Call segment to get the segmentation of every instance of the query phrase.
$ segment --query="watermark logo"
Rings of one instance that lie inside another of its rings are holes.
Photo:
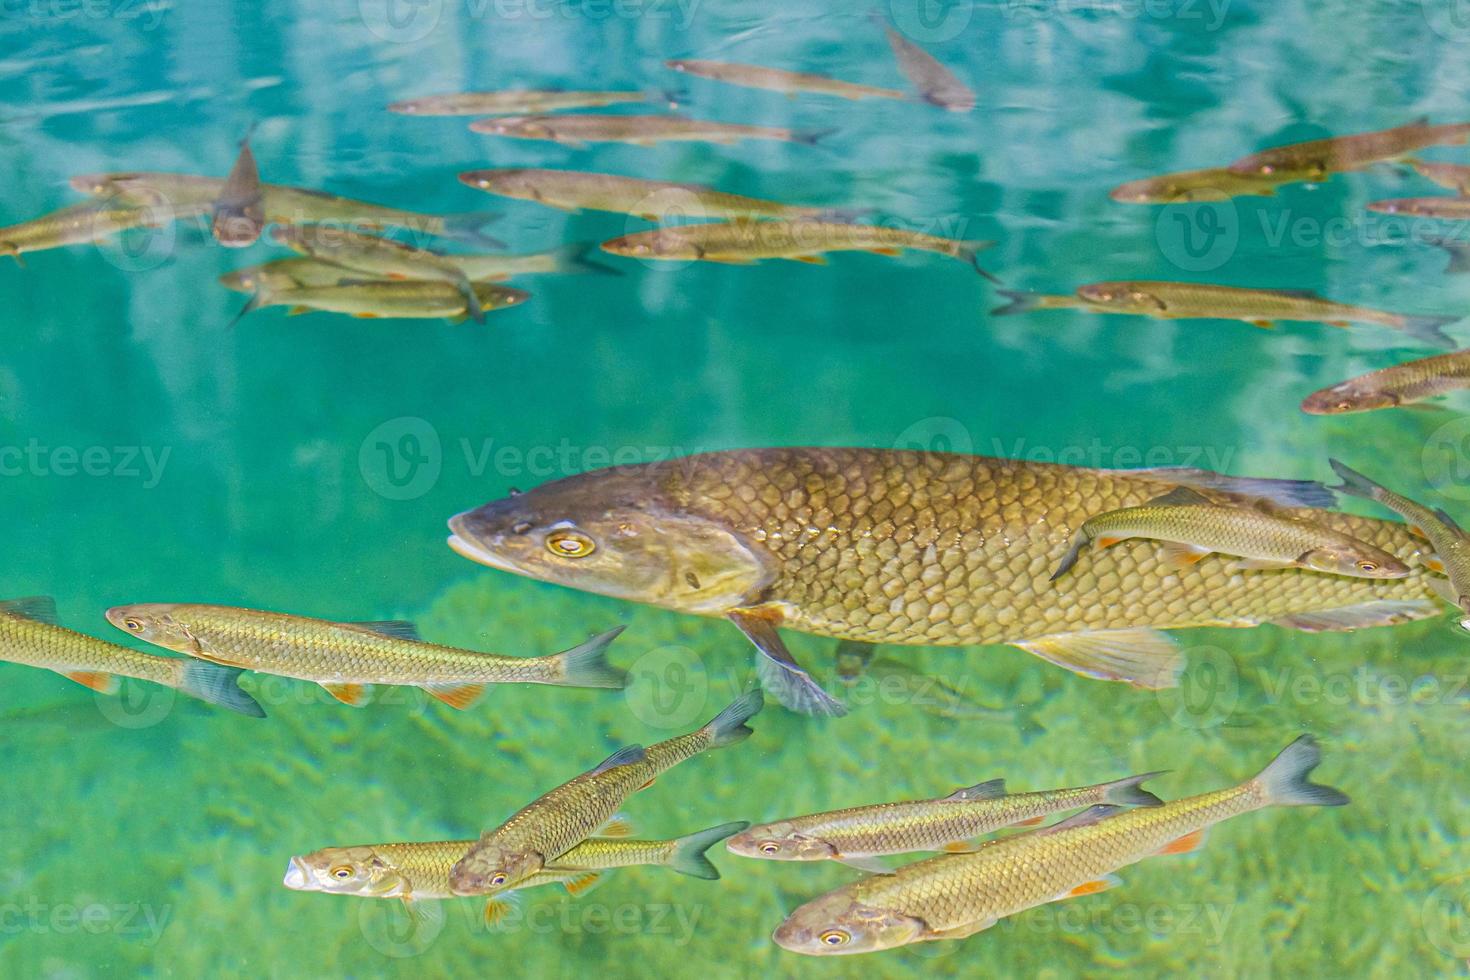
[[[434,31],[440,22],[443,12],[444,0],[358,0],[358,14],[361,21],[368,30],[379,39],[389,43],[406,44],[421,41]]]
[[[1462,874],[1439,884],[1427,897],[1421,909],[1421,920],[1423,932],[1433,946],[1445,954],[1459,958],[1470,958],[1470,874]]]
[[[1421,0],[1421,10],[1431,30],[1446,40],[1462,42],[1470,39],[1470,0]]]
[[[129,681],[125,679],[115,694],[95,692],[94,696],[99,712],[109,721],[118,727],[126,729],[141,729],[154,726],[170,716],[179,694],[172,688],[156,684]]]
[[[1240,217],[1233,200],[1175,205],[1161,210],[1155,226],[1155,238],[1164,257],[1181,270],[1193,272],[1211,271],[1220,268],[1234,255],[1240,239]]]
[[[1421,463],[1426,480],[1438,495],[1457,501],[1470,500],[1470,417],[1460,417],[1444,424],[1429,435],[1421,454]]]
[[[417,499],[430,491],[438,481],[442,468],[443,458],[441,442],[437,430],[427,420],[412,416],[405,416],[386,421],[373,429],[363,441],[359,450],[359,470],[364,480],[373,491],[389,500],[402,501]]]
[[[1174,724],[1187,729],[1204,730],[1218,727],[1232,715],[1240,698],[1240,676],[1235,660],[1228,652],[1213,646],[1191,647],[1186,653],[1186,666],[1177,686],[1158,688],[1156,698],[1161,708]]]
[[[975,5],[973,0],[889,0],[887,7],[895,28],[904,35],[919,43],[935,43],[949,41],[960,35],[972,21]]]
[[[968,428],[960,421],[951,417],[936,416],[923,419],[912,424],[899,433],[893,444],[893,449],[937,453],[972,454],[974,449],[973,438]]]
[[[642,722],[651,727],[665,729],[684,729],[697,721],[705,711],[710,685],[703,661],[694,651],[682,646],[670,645],[651,650],[638,658],[628,671],[629,683],[625,691],[625,698],[631,712]]]
[[[447,918],[443,902],[425,901],[415,903],[411,909],[396,901],[370,901],[359,901],[358,924],[361,935],[375,951],[392,958],[408,958],[420,955],[431,947],[443,931]]]

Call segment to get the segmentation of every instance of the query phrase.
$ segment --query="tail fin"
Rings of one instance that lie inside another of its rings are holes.
[[[710,735],[710,748],[718,748],[737,743],[754,733],[745,723],[762,709],[765,700],[760,689],[755,689],[739,697],[704,727]]]
[[[1336,789],[1308,782],[1307,776],[1320,764],[1320,748],[1313,735],[1305,734],[1286,747],[1254,780],[1264,791],[1269,805],[1296,806],[1316,805],[1325,806],[1341,806],[1351,802],[1349,797]]]
[[[600,242],[576,242],[561,246],[553,250],[554,270],[559,273],[588,273],[604,275],[621,276],[622,272],[591,257],[600,253]]]
[[[1330,489],[1366,499],[1377,500],[1385,492],[1385,488],[1334,458],[1329,458],[1329,463],[1334,471],[1343,481],[1342,485]]]
[[[621,689],[626,686],[627,679],[625,673],[609,664],[607,658],[607,648],[620,635],[624,628],[620,626],[596,636],[576,647],[555,656],[561,661],[564,674],[561,686]]]
[[[482,230],[487,226],[496,222],[503,216],[499,212],[480,211],[444,216],[442,235],[447,238],[491,249],[503,249],[507,247],[505,242],[487,234]]]
[[[229,323],[226,328],[232,329],[248,314],[266,305],[268,301],[265,288],[262,284],[255,289],[250,298]]]
[[[994,246],[996,242],[988,240],[972,240],[957,243],[956,257],[968,262],[977,273],[994,283],[1001,285],[1001,280],[980,266],[978,259],[978,253]]]
[[[1337,503],[1333,490],[1316,481],[1237,477],[1206,470],[1180,467],[1158,467],[1123,471],[1170,480],[1194,488],[1235,494],[1264,500],[1282,507],[1332,508]]]
[[[265,712],[252,696],[237,685],[241,670],[203,661],[185,663],[178,690],[202,700],[251,717],[265,717]]]
[[[818,130],[805,130],[791,131],[791,141],[805,145],[817,145],[821,141],[834,134],[838,131],[835,127]]]
[[[1455,240],[1451,237],[1425,237],[1425,242],[1440,248],[1449,254],[1449,260],[1445,270],[1446,274],[1459,274],[1470,273],[1470,243]]]
[[[990,312],[992,316],[1018,314],[1044,308],[1045,294],[1004,289],[999,289],[997,294],[1009,301],[1004,305],[993,308]]]
[[[718,880],[721,874],[707,857],[706,852],[715,844],[749,827],[749,821],[734,821],[693,833],[677,839],[667,866],[678,873],[707,880]]]
[[[1457,316],[1404,316],[1402,320],[1402,332],[1428,345],[1452,350],[1458,346],[1457,342],[1441,328],[1462,318]]]
[[[1102,801],[1110,804],[1149,807],[1162,805],[1163,801],[1154,794],[1141,788],[1141,783],[1164,774],[1164,771],[1154,771],[1102,784],[1105,790]]]
[[[1081,529],[1075,534],[1069,549],[1050,578],[1050,581],[1055,581],[1072,568],[1076,563],[1082,550],[1091,540],[1085,530]]]

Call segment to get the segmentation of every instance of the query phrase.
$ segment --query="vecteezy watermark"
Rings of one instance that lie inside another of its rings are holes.
[[[1233,714],[1240,697],[1240,675],[1234,659],[1228,652],[1214,646],[1195,646],[1181,651],[1186,666],[1176,685],[1159,685],[1154,694],[1164,714],[1176,725],[1193,730],[1208,730],[1219,726]]]
[[[1232,903],[1085,903],[1073,901],[1041,905],[1003,920],[995,927],[1003,930],[1038,935],[1121,935],[1190,936],[1207,945],[1218,945],[1223,942],[1234,908]]]
[[[93,20],[138,20],[143,31],[152,31],[161,26],[165,12],[170,5],[166,0],[0,0],[0,21],[32,20],[42,22],[60,22],[84,19]]]
[[[692,23],[702,0],[355,0],[358,19],[378,39],[391,43],[409,44],[424,40],[444,22],[447,13],[451,22],[461,28],[466,21],[475,23],[493,20],[538,22],[579,19],[598,23],[613,18],[628,20],[648,18],[669,20],[677,31],[687,30]]]
[[[1434,947],[1445,954],[1459,958],[1470,958],[1470,874],[1462,874],[1442,882],[1430,892],[1421,908],[1421,926],[1426,937]]]
[[[1431,30],[1447,40],[1460,42],[1470,40],[1470,0],[1419,0],[1423,15]]]
[[[1084,13],[1133,20],[1175,21],[1200,24],[1206,32],[1218,30],[1225,23],[1232,0],[1005,0],[1004,8],[1008,16],[1017,19],[1035,19]]]
[[[691,649],[675,644],[652,649],[639,657],[628,669],[628,685],[625,690],[625,698],[633,715],[650,727],[666,729],[686,729],[704,715],[709,699],[710,681],[702,658]]]
[[[50,478],[108,478],[141,480],[144,489],[154,489],[161,481],[171,453],[171,447],[97,445],[82,447],[67,445],[49,446],[34,437],[21,445],[0,443],[0,477],[11,478],[24,476]]]
[[[1095,437],[1087,443],[1061,446],[1032,445],[1024,437],[1008,442],[998,438],[991,440],[990,455],[1021,461],[1114,469],[1152,468],[1165,467],[1201,468],[1222,472],[1228,468],[1236,449],[1228,446],[1179,445],[1173,446],[1158,444],[1147,446],[1124,444],[1112,445]]]
[[[1426,480],[1438,495],[1457,501],[1470,500],[1470,417],[1459,417],[1440,426],[1426,439],[1421,455],[1421,466]]]
[[[1155,238],[1162,254],[1167,260],[1182,270],[1196,272],[1212,271],[1224,265],[1234,254],[1240,242],[1241,220],[1235,201],[1228,200],[1177,204],[1161,210],[1156,221]]]
[[[1349,671],[1305,672],[1289,667],[1261,671],[1259,683],[1266,700],[1274,704],[1391,707],[1426,707],[1436,705],[1463,705],[1470,701],[1470,674],[1442,675],[1430,673],[1409,674],[1379,670],[1367,665],[1358,665]]]
[[[539,935],[584,933],[589,935],[642,936],[665,937],[673,946],[685,946],[691,941],[701,922],[712,910],[705,904],[665,903],[613,903],[557,901],[553,903],[513,904],[500,919],[488,927],[492,934],[522,932]]]
[[[148,946],[155,945],[173,917],[173,906],[138,902],[92,902],[84,904],[50,902],[31,896],[22,900],[0,901],[0,936],[59,934],[64,935],[83,933],[94,935],[109,934],[139,940]]]
[[[951,40],[961,34],[972,22],[976,5],[975,0],[888,0],[887,9],[894,27],[905,36],[920,43],[937,43]]]

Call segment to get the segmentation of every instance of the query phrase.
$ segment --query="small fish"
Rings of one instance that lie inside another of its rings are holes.
[[[202,213],[207,208],[153,205],[145,206],[112,206],[95,202],[85,202],[60,209],[34,219],[0,229],[0,256],[10,256],[23,265],[21,254],[100,241],[128,230],[142,227],[157,228],[180,218]]]
[[[459,323],[469,316],[463,296],[457,287],[444,282],[421,280],[349,280],[326,286],[260,287],[241,311],[237,319],[257,309],[270,306],[288,306],[291,315],[313,312],[333,312],[360,318],[445,319]],[[531,293],[515,288],[490,283],[476,282],[471,284],[481,311],[492,311],[520,305],[530,298]]]
[[[401,114],[425,116],[498,115],[505,114],[538,114],[567,109],[588,108],[647,102],[655,98],[648,93],[636,91],[610,91],[510,90],[506,91],[452,93],[394,102],[387,107],[388,111]]]
[[[116,693],[119,675],[159,684],[250,717],[264,717],[264,712],[254,699],[237,685],[240,670],[197,661],[143,653],[63,628],[57,624],[55,604],[49,597],[34,597],[0,602],[0,660],[52,670],[97,692]]]
[[[1314,140],[1265,149],[1234,161],[1228,168],[1232,173],[1268,176],[1290,176],[1298,179],[1315,180],[1334,173],[1361,169],[1373,164],[1404,157],[1416,150],[1431,146],[1465,143],[1470,136],[1470,123],[1431,125],[1424,118],[1409,124],[1385,130]]]
[[[983,720],[1016,726],[1024,742],[1044,732],[1046,728],[1028,714],[1016,709],[991,707],[978,703],[965,692],[942,679],[901,661],[888,658],[874,659],[875,645],[843,639],[838,644],[834,657],[835,676],[844,687],[854,689],[865,680],[871,681],[884,699],[898,696],[903,702],[936,717],[954,720]]]
[[[1303,735],[1280,753],[1258,776],[1237,786],[1145,808],[1123,809],[1104,803],[1042,830],[994,841],[972,853],[943,855],[901,867],[889,874],[866,877],[822,896],[794,910],[775,931],[772,939],[785,950],[808,955],[838,955],[871,952],[925,941],[967,938],[1018,912],[1071,897],[1096,893],[1120,884],[1115,871],[1154,855],[1189,853],[1200,846],[1208,827],[1239,815],[1272,806],[1341,806],[1351,801],[1338,790],[1308,782],[1308,776],[1320,761],[1320,749],[1313,736]]]
[[[1365,207],[1370,211],[1380,213],[1405,215],[1433,219],[1461,221],[1470,220],[1470,198],[1457,196],[1442,195],[1426,197],[1385,199],[1369,202]]]
[[[412,624],[404,622],[345,623],[232,607],[196,604],[151,603],[116,606],[105,613],[113,626],[150,643],[214,663],[318,683],[337,700],[353,706],[363,703],[369,684],[415,686],[456,709],[468,708],[489,684],[516,683],[619,689],[626,683],[623,674],[607,664],[606,649],[622,630],[618,627],[560,654],[532,658],[503,656],[422,642]]]
[[[1224,201],[1236,196],[1274,196],[1276,187],[1288,181],[1254,174],[1238,174],[1223,167],[1171,173],[1126,182],[1114,188],[1109,195],[1112,200],[1123,203],[1158,204],[1193,202]]]
[[[1214,552],[1243,558],[1230,566],[1231,571],[1297,568],[1370,579],[1395,579],[1408,577],[1411,568],[1381,549],[1326,527],[1264,508],[1215,504],[1191,488],[1181,487],[1139,506],[1119,509],[1089,518],[1078,530],[1069,549],[1050,579],[1054,582],[1074,566],[1084,548],[1094,543],[1101,549],[1132,538],[1159,540],[1168,558],[1179,566],[1191,565]]]
[[[1335,459],[1330,459],[1330,465],[1344,483],[1334,489],[1348,494],[1372,500],[1393,511],[1410,523],[1411,529],[1428,540],[1435,553],[1425,564],[1430,568],[1447,576],[1447,580],[1431,576],[1427,583],[1441,598],[1463,614],[1458,624],[1463,631],[1470,632],[1470,537],[1444,509],[1431,509],[1387,489]]]
[[[1420,160],[1416,158],[1410,158],[1403,161],[1422,176],[1441,186],[1454,190],[1460,196],[1470,195],[1470,165]]]
[[[1300,409],[1309,414],[1330,415],[1368,411],[1415,404],[1470,386],[1470,348],[1418,359],[1363,374],[1313,392],[1302,401]]]
[[[745,723],[761,709],[764,699],[757,689],[738,698],[705,726],[695,731],[648,747],[632,745],[619,750],[595,768],[541,796],[497,828],[484,832],[474,846],[454,865],[449,879],[456,895],[492,894],[516,888],[524,880],[557,862],[567,852],[591,836],[615,814],[627,797],[651,784],[660,773],[704,751],[738,743],[753,733]]]
[[[249,246],[258,240],[265,221],[262,186],[256,162],[249,145],[249,133],[241,142],[237,159],[213,207],[212,231],[216,240],[226,247],[237,248]]]
[[[809,93],[829,95],[855,100],[874,98],[907,100],[911,97],[902,91],[842,81],[822,75],[753,65],[694,59],[665,60],[665,66],[675,71],[736,85],[778,92],[792,96],[798,93]]]
[[[831,131],[801,131],[784,128],[744,125],[694,119],[676,114],[663,115],[541,115],[503,116],[479,120],[469,126],[473,132],[525,139],[549,140],[574,147],[600,142],[617,142],[648,146],[663,142],[686,141],[732,144],[744,139],[763,139],[813,145]]]
[[[1281,321],[1322,322],[1344,328],[1354,322],[1375,324],[1397,330],[1427,345],[1455,348],[1455,341],[1440,328],[1458,320],[1458,316],[1410,315],[1333,302],[1309,290],[1257,289],[1213,284],[1151,281],[1107,281],[1080,286],[1075,292],[1079,303],[1069,304],[1092,311],[1174,319],[1237,319],[1266,329]],[[1011,303],[992,312],[1002,315],[1070,305],[1061,298],[1036,294],[1005,292]]]
[[[774,201],[721,192],[709,186],[590,172],[542,169],[514,168],[470,171],[459,175],[461,183],[491,193],[534,202],[569,211],[586,209],[633,215],[652,221],[663,221],[671,217],[733,219],[739,218],[830,219],[858,213],[851,210],[791,205]]]
[[[473,285],[465,273],[442,255],[394,240],[341,229],[323,229],[284,225],[273,228],[273,240],[303,255],[382,278],[427,280],[449,283],[459,291],[470,317],[478,323],[484,323],[484,313]]]
[[[1035,825],[1051,814],[1104,803],[1122,806],[1159,806],[1161,800],[1141,787],[1142,783],[1163,773],[1153,772],[1091,786],[1008,795],[1003,778],[960,789],[943,798],[859,806],[756,825],[726,841],[729,852],[750,858],[779,861],[809,861],[834,860],[872,872],[887,873],[890,868],[869,858],[920,851],[968,852],[976,849],[968,842],[1004,827]]]
[[[778,258],[825,265],[822,253],[838,251],[866,251],[891,257],[906,249],[929,251],[962,260],[988,278],[994,278],[979,266],[977,253],[995,243],[987,241],[961,241],[898,228],[853,223],[803,221],[725,222],[664,227],[622,236],[603,243],[604,251],[631,258],[692,261],[696,260],[732,264],[750,264],[762,259]]]
[[[966,112],[973,110],[976,104],[975,94],[957,76],[921,47],[909,40],[886,23],[876,12],[872,18],[884,31],[900,69],[914,86],[924,101],[949,111]]]
[[[283,883],[287,889],[374,898],[397,898],[406,903],[455,898],[449,875],[455,863],[478,842],[473,840],[414,843],[394,843],[325,848],[290,859]],[[735,821],[670,840],[649,841],[606,837],[592,837],[563,854],[557,865],[548,867],[524,881],[516,891],[561,882],[570,894],[581,894],[594,885],[603,871],[636,866],[667,867],[680,874],[707,880],[718,880],[721,875],[705,854],[712,845],[749,826],[746,821]],[[503,895],[491,899],[486,908],[487,922],[504,914]]]

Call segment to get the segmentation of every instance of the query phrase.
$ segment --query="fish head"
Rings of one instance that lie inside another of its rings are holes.
[[[1157,314],[1161,308],[1159,300],[1147,291],[1127,282],[1100,282],[1081,286],[1076,289],[1076,295],[1089,304],[1115,311],[1148,315]]]
[[[839,955],[871,952],[899,947],[922,939],[927,927],[922,920],[898,911],[865,905],[841,889],[807,903],[792,912],[773,934],[774,941],[785,950],[810,955]]]
[[[230,290],[246,293],[252,293],[263,283],[257,267],[249,267],[226,273],[218,278],[219,283]]]
[[[450,880],[452,889],[456,895],[491,895],[513,890],[523,881],[539,872],[544,866],[544,858],[534,851],[509,849],[495,844],[478,845],[474,852],[457,862],[451,870]]]
[[[1365,545],[1359,546],[1323,546],[1301,556],[1300,563],[1315,570],[1347,576],[1375,579],[1397,579],[1407,577],[1411,570],[1409,566],[1390,554]]]
[[[1309,394],[1301,403],[1301,409],[1308,414],[1325,415],[1367,411],[1393,407],[1401,403],[1394,394],[1374,388],[1371,382],[1364,378],[1353,378]]]
[[[283,883],[290,890],[322,892],[384,898],[398,897],[407,893],[407,883],[403,876],[371,846],[326,848],[290,859]]]
[[[240,212],[221,209],[215,214],[212,224],[213,236],[220,245],[230,248],[243,248],[253,244],[259,239],[262,228],[261,223],[250,216]]]
[[[836,848],[826,841],[802,833],[788,820],[750,828],[729,838],[726,842],[728,852],[741,856],[769,860],[811,861],[828,860],[838,857]]]
[[[1177,203],[1228,200],[1231,196],[1228,190],[1229,183],[1223,178],[1186,180],[1183,175],[1162,175],[1126,182],[1114,188],[1109,195],[1111,199],[1123,203]],[[1234,177],[1238,183],[1239,175],[1227,175]]]
[[[118,188],[114,175],[108,174],[83,174],[70,178],[69,183],[72,188],[81,193],[97,196],[109,195],[117,192]]]
[[[197,654],[201,649],[199,643],[186,626],[173,615],[179,606],[168,603],[144,603],[112,607],[104,613],[109,622],[125,632],[149,643],[179,652]]]
[[[536,139],[553,139],[555,134],[545,117],[529,115],[493,117],[476,123],[476,128],[482,132],[506,135],[513,135]]]
[[[485,309],[499,309],[519,305],[529,299],[531,294],[527,291],[511,287],[495,285],[481,285],[477,284],[475,289],[481,305]]]
[[[394,102],[387,105],[387,110],[394,113],[414,115],[422,113],[426,108],[432,104],[430,100],[413,99]]]
[[[633,258],[696,259],[702,255],[697,246],[692,245],[676,234],[668,233],[663,229],[616,237],[603,243],[601,248],[609,253]]]
[[[491,567],[593,593],[707,615],[718,615],[742,604],[776,578],[775,560],[760,547],[720,522],[682,507],[668,488],[668,464],[647,464],[596,470],[555,481],[457,515],[450,520],[450,547],[462,556]]]
[[[536,189],[536,179],[531,171],[523,168],[500,168],[465,172],[459,175],[460,181],[468,186],[491,192],[513,196],[534,196]],[[485,120],[487,125],[494,120]]]

